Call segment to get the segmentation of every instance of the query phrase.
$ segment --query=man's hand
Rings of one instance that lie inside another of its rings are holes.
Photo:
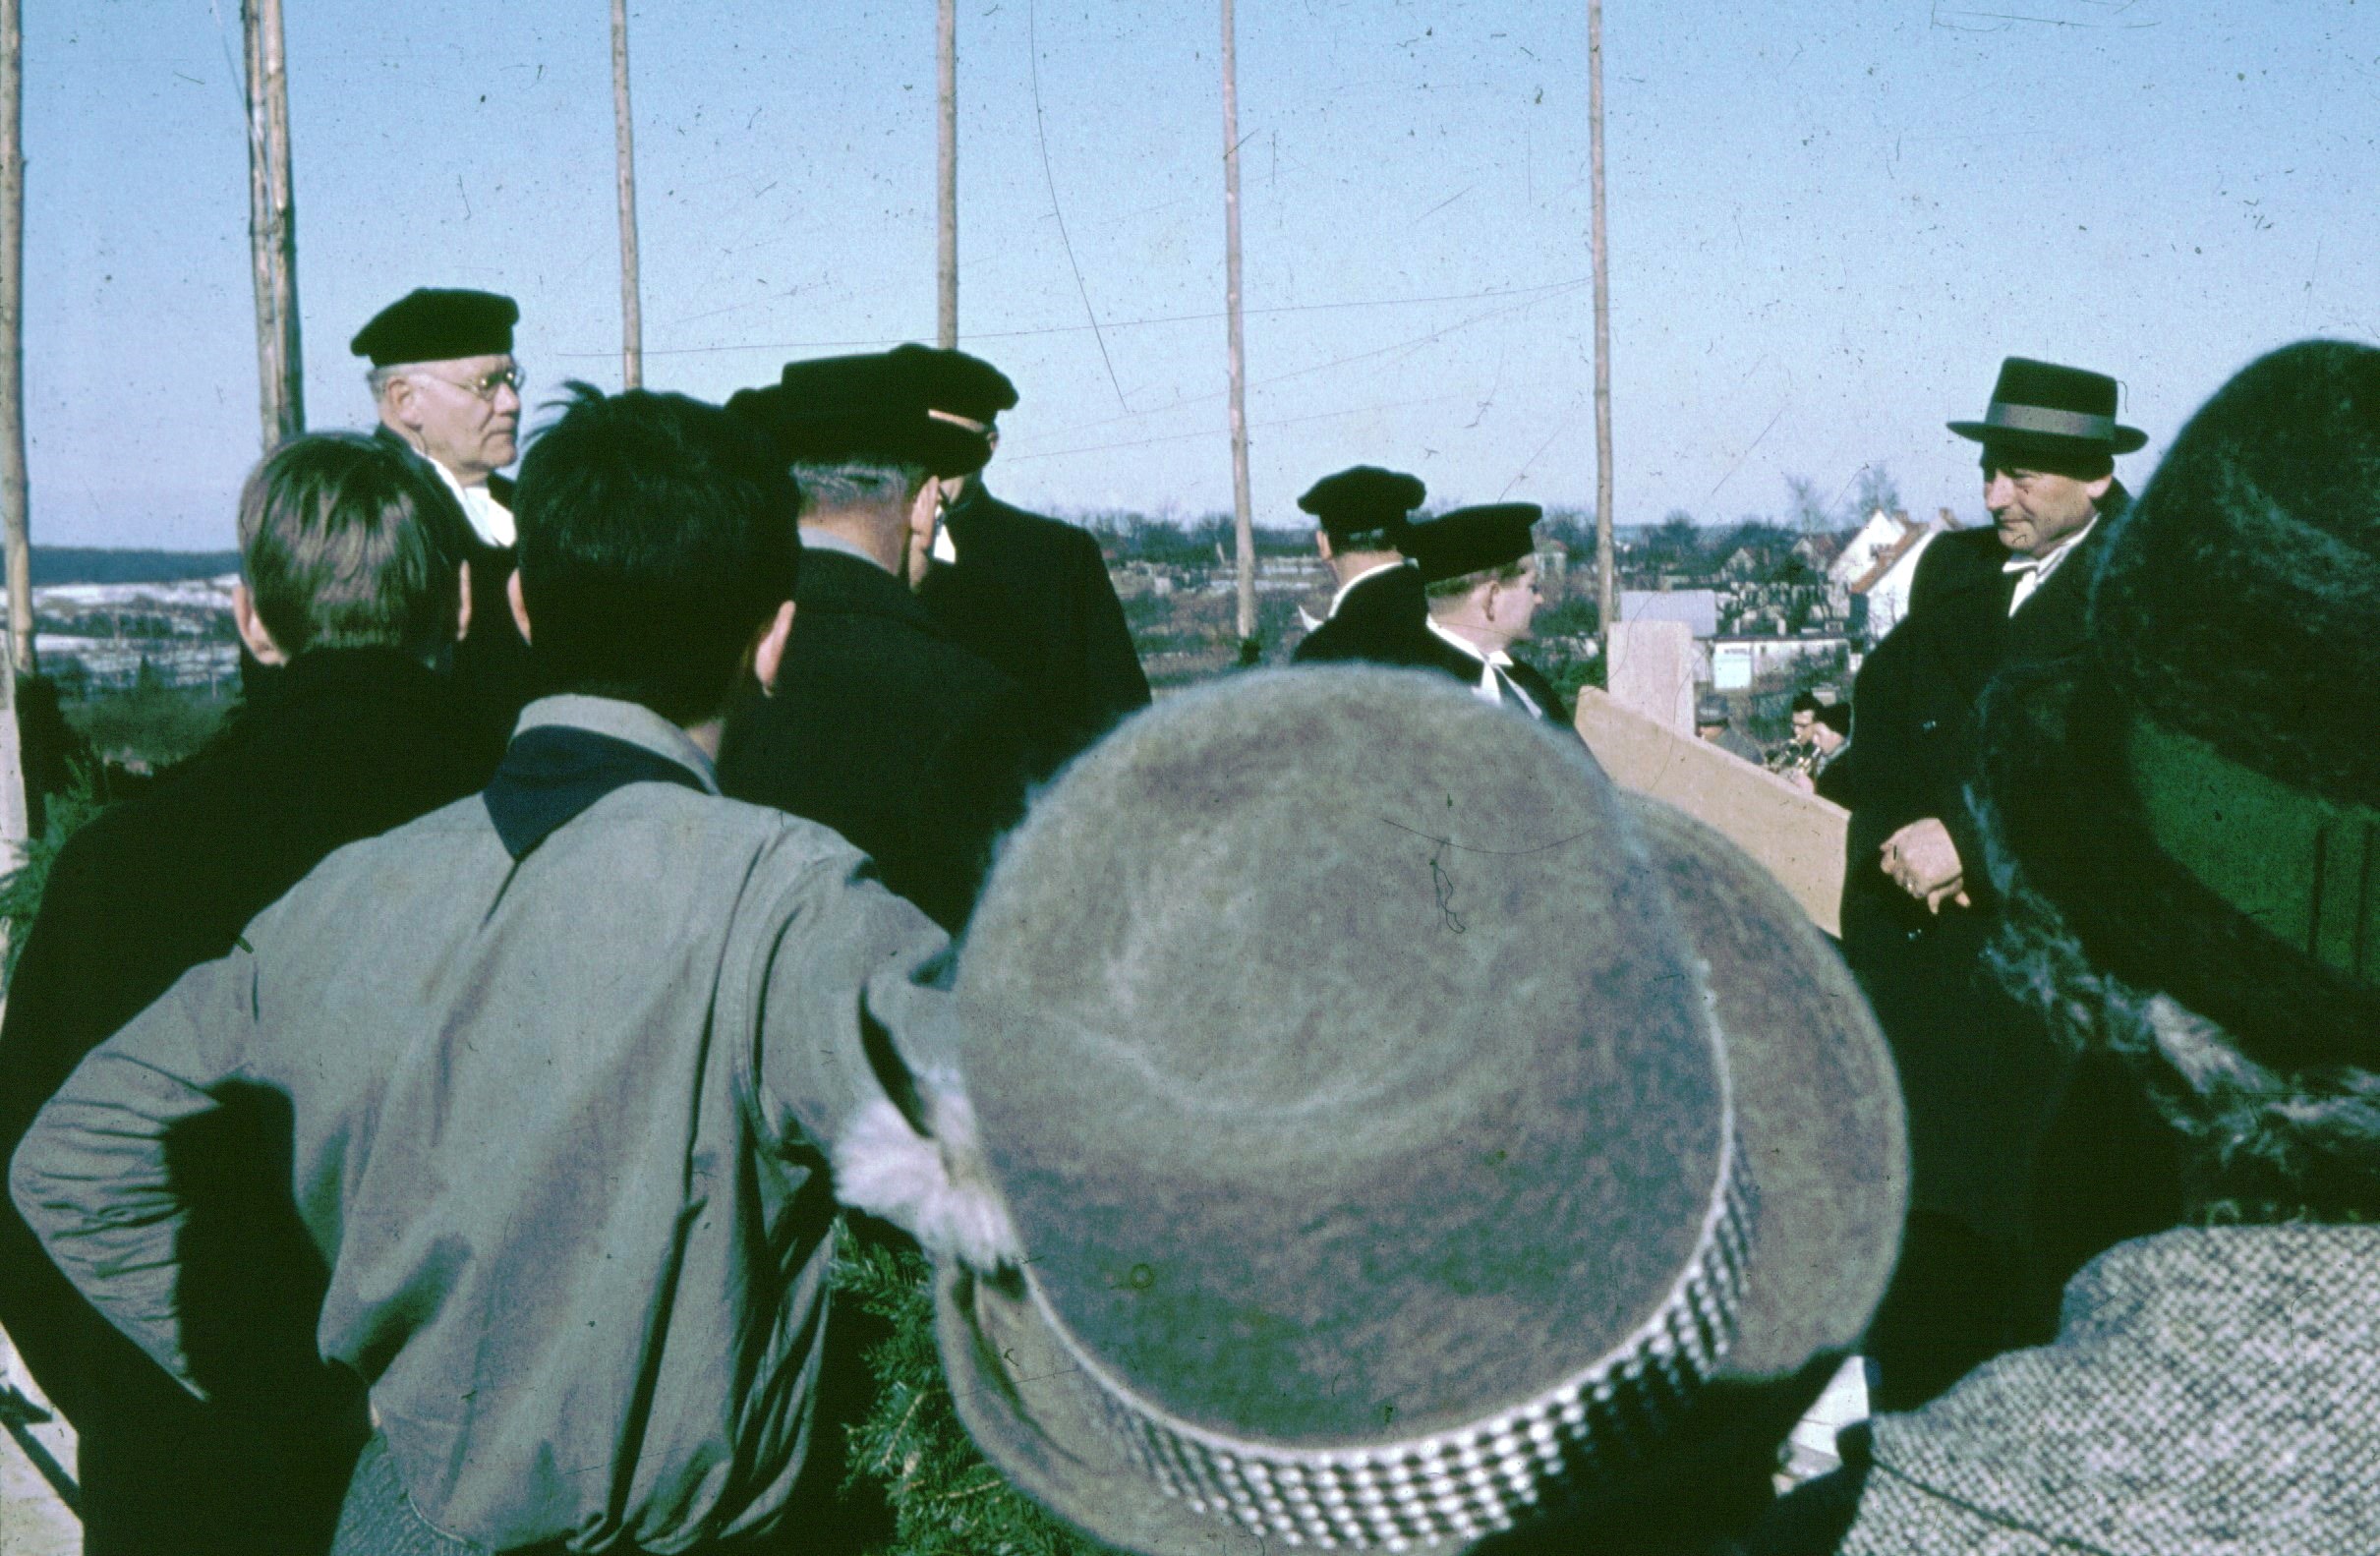
[[[1948,830],[1938,818],[1925,818],[1900,828],[1880,848],[1880,868],[1902,890],[1937,914],[1945,900],[1966,908],[1973,905],[1963,887],[1963,865]]]

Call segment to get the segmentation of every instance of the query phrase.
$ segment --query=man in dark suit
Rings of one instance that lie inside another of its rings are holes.
[[[1501,504],[1459,509],[1408,526],[1402,549],[1417,565],[1424,589],[1429,632],[1470,661],[1475,696],[1563,728],[1571,728],[1570,712],[1557,691],[1538,670],[1508,653],[1513,644],[1526,639],[1540,597],[1533,528],[1542,511],[1536,504]]]
[[[1429,631],[1426,596],[1420,571],[1400,548],[1427,490],[1417,477],[1370,466],[1356,466],[1320,480],[1299,498],[1299,506],[1317,520],[1316,549],[1340,583],[1326,619],[1301,642],[1293,658],[1302,664],[1352,661],[1437,670],[1469,683],[1477,682],[1478,667],[1471,658]]]
[[[949,638],[911,590],[926,561],[943,482],[980,467],[989,446],[982,432],[931,415],[914,373],[886,354],[790,363],[776,387],[740,392],[728,404],[772,437],[800,488],[802,560],[792,636],[772,694],[747,698],[728,720],[718,766],[723,791],[731,797],[769,805],[831,827],[874,858],[888,886],[954,933],[965,923],[998,837],[1021,816],[1029,784],[1048,773],[1056,743],[1031,690]]]
[[[2155,1222],[2158,1173],[2128,1180],[2144,1190],[2084,1211],[2066,1202],[2044,1224],[2037,1166],[2047,1142],[2087,1115],[2104,1141],[2155,1136],[2120,1097],[2097,1097],[2098,1074],[2076,1072],[2037,1019],[2010,1001],[1980,961],[2000,914],[1983,884],[1981,844],[1963,794],[1975,772],[1974,707],[2003,668],[2065,659],[2084,643],[2087,559],[2129,501],[2112,460],[2144,444],[2145,433],[2118,425],[2116,380],[2095,373],[2011,357],[2003,365],[1984,421],[1948,423],[1952,432],[1978,441],[1992,529],[1949,533],[1932,542],[1920,562],[1908,615],[1861,666],[1854,701],[1857,749],[1842,914],[1843,948],[1894,1047],[1909,1104],[1914,1180],[1912,1216],[1900,1272],[1870,1343],[1883,1374],[1879,1403],[1895,1410],[1922,1402],[1993,1353],[2045,1337],[2055,1321],[2055,1295],[2094,1239],[2112,1242],[2134,1217]]]
[[[1122,719],[1150,704],[1150,692],[1099,546],[1087,531],[1017,508],[990,494],[978,469],[957,473],[944,482],[941,518],[918,598],[945,635],[1022,685],[1070,753],[1090,744]],[[1014,384],[993,365],[961,352],[909,344],[891,353],[897,368],[916,375],[933,414],[981,434],[988,455],[1000,445],[996,417],[1018,402]]]
[[[511,481],[498,472],[516,460],[524,379],[512,348],[519,308],[510,297],[467,289],[417,289],[374,317],[351,340],[351,352],[373,364],[367,378],[380,420],[380,435],[416,453],[452,494],[465,520],[457,541],[470,571],[474,629],[456,655],[456,679],[481,702],[500,743],[511,734],[513,720],[530,696],[526,649],[506,604],[505,588],[516,562]]]
[[[452,498],[414,459],[361,434],[327,434],[286,443],[251,475],[239,508],[244,580],[235,593],[235,622],[256,660],[274,667],[209,746],[139,797],[109,809],[73,836],[57,857],[12,982],[0,1035],[0,1161],[13,1153],[33,1116],[84,1057],[196,965],[229,952],[246,925],[328,854],[474,791],[496,758],[440,665],[452,650],[464,610],[456,558],[442,549]],[[178,1297],[215,1399],[203,1405],[86,1304],[46,1257],[13,1207],[0,1198],[0,1320],[52,1401],[78,1428],[85,1548],[91,1556],[298,1552],[325,1548],[364,1425],[356,1380],[319,1363],[312,1339],[323,1271],[288,1207],[286,1124],[263,1094],[244,1096],[175,1147],[197,1206],[180,1236],[190,1273]]]

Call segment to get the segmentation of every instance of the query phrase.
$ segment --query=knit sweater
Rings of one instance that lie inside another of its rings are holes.
[[[1872,1461],[1843,1556],[2030,1556],[2083,1552],[2119,1556],[2364,1556],[2380,1549],[2380,1227],[2276,1226],[2179,1230],[2120,1244],[2087,1266],[2068,1287],[2055,1343],[1996,1358],[1926,1410],[1875,1422]]]

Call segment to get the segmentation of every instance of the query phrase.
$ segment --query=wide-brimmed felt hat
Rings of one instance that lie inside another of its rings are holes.
[[[513,328],[520,317],[517,305],[511,297],[470,289],[420,288],[380,311],[351,339],[351,354],[366,357],[377,367],[510,354],[513,349]]]
[[[1533,1511],[1621,1496],[1727,1390],[1797,1382],[1857,1342],[1890,1272],[1905,1198],[1904,1128],[1889,1058],[1854,984],[1781,889],[1719,837],[1665,806],[1620,795],[1577,742],[1484,707],[1457,686],[1412,672],[1352,667],[1253,674],[1168,701],[1098,746],[1040,798],[998,861],[960,959],[964,1084],[987,1166],[1025,1252],[1013,1279],[944,1273],[937,1328],[958,1413],[993,1464],[1061,1516],[1110,1545],[1146,1552],[1251,1549],[1257,1540],[1394,1545],[1469,1540],[1529,1520]]]
[[[2053,458],[2091,458],[2132,452],[2147,442],[2145,432],[2117,423],[2119,385],[2114,377],[2087,370],[2017,357],[2004,358],[1983,421],[1955,421],[1945,424],[1955,434],[2014,453]]]
[[[2048,899],[2095,966],[2214,1019],[2250,1059],[2287,1073],[2341,1066],[2380,1071],[2380,349],[2314,340],[2278,350],[2243,369],[2198,411],[2175,440],[2141,497],[2117,517],[2092,565],[2088,645],[2082,654],[1998,685],[1982,708],[1979,800],[1996,879]]]
[[[934,416],[923,380],[913,363],[896,360],[892,353],[869,353],[786,363],[776,385],[737,391],[726,407],[759,429],[787,462],[831,464],[857,459],[922,467],[930,476],[958,476],[982,468],[991,449],[982,432]]]
[[[1422,505],[1427,490],[1418,477],[1364,464],[1344,470],[1315,482],[1297,501],[1301,509],[1316,518],[1320,527],[1335,544],[1368,539],[1391,545],[1400,540],[1412,511]]]
[[[1535,547],[1533,527],[1543,514],[1540,506],[1529,503],[1506,503],[1460,508],[1409,525],[1398,547],[1416,563],[1425,583],[1435,583],[1507,566],[1531,554]]]

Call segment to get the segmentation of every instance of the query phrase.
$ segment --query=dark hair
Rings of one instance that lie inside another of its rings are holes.
[[[521,589],[532,622],[532,664],[545,689],[633,700],[678,724],[695,722],[721,712],[750,642],[794,591],[798,568],[794,489],[760,438],[728,412],[680,395],[632,390],[612,397],[573,380],[563,414],[534,439],[523,461],[515,504]]]
[[[1808,712],[1816,716],[1827,706],[1811,691],[1804,691],[1797,694],[1792,700],[1789,711],[1792,715]]]
[[[348,432],[302,435],[279,446],[251,472],[240,498],[238,529],[244,574],[258,616],[283,654],[293,659],[309,650],[382,647],[427,657],[454,643],[458,616],[458,555],[453,540],[465,522],[456,501],[433,473],[406,450],[372,436]]]

